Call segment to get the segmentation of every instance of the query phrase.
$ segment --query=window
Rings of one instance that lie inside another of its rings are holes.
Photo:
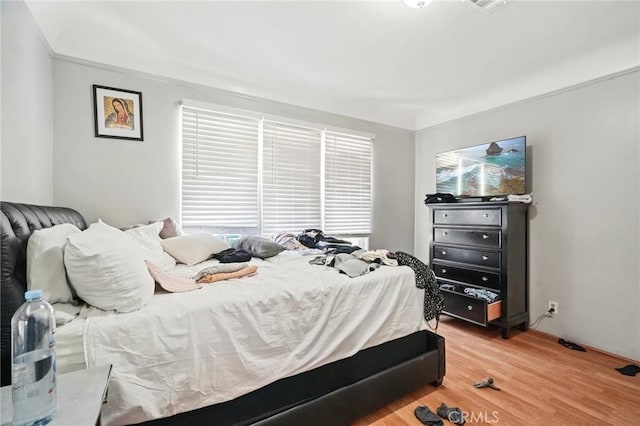
[[[325,137],[325,185],[324,208],[324,221],[323,230],[330,235],[348,235],[361,236],[370,234],[371,222],[372,189],[371,162],[371,139],[357,136],[327,131]]]
[[[209,111],[183,106],[182,111],[183,142],[182,153],[182,225],[186,228],[199,228],[214,229],[232,228],[238,232],[248,229],[258,229],[259,222],[258,209],[258,141],[259,119]]]
[[[217,111],[189,104],[182,106],[183,143],[182,148],[182,226],[188,229],[204,229],[214,233],[231,234],[272,234],[285,231],[297,233],[306,228],[321,228],[329,235],[367,237],[371,231],[372,178],[371,174],[372,138],[354,132],[329,130],[321,126],[279,118],[275,119],[234,111],[230,113],[222,107]]]
[[[269,234],[286,231],[299,232],[306,228],[321,228],[321,130],[294,126],[265,120],[263,130],[263,184],[262,233]]]

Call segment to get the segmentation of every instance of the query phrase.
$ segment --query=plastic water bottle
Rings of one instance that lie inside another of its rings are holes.
[[[55,318],[52,306],[42,299],[42,290],[32,290],[25,293],[25,302],[14,314],[11,321],[12,333],[12,389],[13,411],[13,425],[43,425],[51,421],[57,411],[56,368],[55,343]]]

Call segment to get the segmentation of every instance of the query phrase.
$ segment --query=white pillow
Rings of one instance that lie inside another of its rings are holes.
[[[140,250],[145,260],[149,261],[164,271],[174,268],[176,264],[175,259],[164,251],[161,245],[161,239],[159,234],[163,227],[163,222],[157,222],[147,225],[140,226],[123,232],[134,241]]]
[[[43,298],[50,303],[73,301],[73,297],[67,278],[63,258],[64,248],[67,242],[67,236],[82,232],[72,224],[60,224],[52,227],[34,231],[28,240],[27,249],[27,283],[28,289],[41,289],[43,293]]]
[[[114,310],[118,312],[130,312],[141,308],[149,302],[153,296],[155,284],[145,265],[143,256],[134,241],[121,231],[101,222],[92,224],[88,229],[81,233],[70,235],[64,254],[64,261],[71,286],[84,301],[103,310]]]
[[[161,240],[161,244],[164,250],[176,259],[181,262],[191,266],[201,262],[218,253],[229,248],[227,243],[214,237],[213,235],[205,233],[195,233]]]

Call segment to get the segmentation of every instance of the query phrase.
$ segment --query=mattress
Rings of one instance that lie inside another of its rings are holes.
[[[408,267],[383,266],[368,274],[352,279],[331,268],[309,264],[309,257],[279,255],[267,260],[252,259],[250,263],[258,266],[258,275],[210,284],[192,292],[156,294],[148,305],[138,311],[122,314],[91,309],[86,312],[83,334],[88,367],[112,363],[113,369],[108,402],[103,409],[102,420],[104,424],[128,424],[171,415],[230,400],[285,377],[292,376],[353,355],[361,350],[427,328],[423,316],[423,291],[416,288],[414,272]],[[218,261],[208,261],[193,267],[179,265],[171,274],[189,277]]]

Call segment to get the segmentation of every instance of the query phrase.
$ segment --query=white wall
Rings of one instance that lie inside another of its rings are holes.
[[[435,153],[519,135],[527,135],[530,186],[534,200],[530,210],[530,315],[533,320],[544,312],[550,299],[559,302],[559,314],[555,318],[543,320],[540,330],[614,353],[640,360],[640,151],[640,72],[636,71],[617,77],[457,120],[416,132],[416,156],[415,251],[420,258],[428,261],[428,210],[422,202],[425,193],[435,193]]]
[[[51,204],[53,200],[53,85],[52,81],[53,67],[49,47],[40,37],[40,33],[24,2],[2,1],[0,5],[1,25],[1,91],[2,95],[1,108],[1,146],[0,199],[7,201],[41,204]]]
[[[241,96],[225,91],[156,78],[124,70],[117,70],[57,58],[54,62],[54,99],[55,146],[54,201],[56,205],[75,207],[90,221],[100,218],[117,226],[168,216],[179,217],[179,150],[179,101],[185,98],[288,117],[377,134],[374,146],[374,180],[373,233],[370,247],[409,251],[413,249],[414,143],[414,132],[256,98]],[[92,84],[141,91],[143,96],[144,126],[144,142],[137,142],[98,138],[94,138],[92,95]]]

